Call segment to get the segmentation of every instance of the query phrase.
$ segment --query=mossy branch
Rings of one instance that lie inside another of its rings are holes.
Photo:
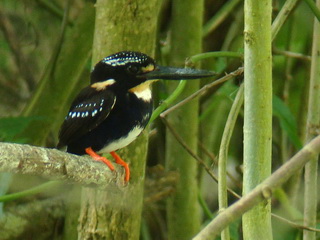
[[[4,143],[0,143],[0,172],[6,172],[17,173],[35,175],[57,180],[67,180],[72,183],[77,183],[88,186],[95,186],[101,188],[105,188],[111,186],[118,188],[124,186],[123,177],[123,169],[119,166],[115,165],[117,171],[113,172],[102,163],[94,161],[88,157],[77,156],[54,149],[50,149],[22,144]]]

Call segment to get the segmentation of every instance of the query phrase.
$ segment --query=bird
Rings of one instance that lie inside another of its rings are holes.
[[[154,59],[143,53],[134,51],[122,51],[111,55],[104,58],[96,64],[91,72],[90,79],[90,85],[82,89],[73,101],[59,131],[59,141],[57,145],[58,149],[67,146],[67,152],[76,155],[83,155],[88,154],[95,160],[103,162],[113,171],[115,170],[114,165],[106,158],[100,155],[104,153],[110,153],[116,163],[124,167],[125,173],[124,181],[128,182],[130,178],[130,170],[128,165],[115,151],[127,146],[139,136],[147,125],[150,119],[153,109],[152,91],[150,87],[151,83],[160,79],[169,80],[194,79],[212,76],[214,73],[210,71],[185,68],[168,67],[157,65]]]

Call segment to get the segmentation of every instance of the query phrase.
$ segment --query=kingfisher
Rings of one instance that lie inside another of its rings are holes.
[[[103,162],[113,171],[115,170],[114,165],[106,158],[99,154],[110,153],[116,163],[124,167],[125,171],[125,182],[128,182],[130,178],[130,170],[128,164],[114,151],[125,147],[137,138],[147,125],[150,119],[153,109],[152,93],[150,87],[151,83],[160,79],[169,80],[194,79],[213,76],[212,72],[204,70],[198,70],[185,68],[165,67],[156,64],[155,60],[143,53],[131,51],[123,51],[111,55],[104,58],[94,66],[90,76],[90,85],[82,89],[75,98],[61,126],[59,134],[59,141],[57,148],[67,147],[67,152],[78,155],[83,155],[88,154],[95,160]]]

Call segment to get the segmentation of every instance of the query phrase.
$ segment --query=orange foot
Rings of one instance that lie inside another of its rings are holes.
[[[106,164],[110,169],[110,170],[114,171],[115,169],[112,163],[106,158],[99,155],[95,152],[93,150],[91,147],[85,149],[85,152],[89,155],[95,160],[100,161]],[[116,163],[124,167],[125,169],[125,182],[128,182],[130,178],[130,170],[128,164],[122,160],[120,156],[114,152],[111,152],[112,157],[115,159]]]
[[[128,182],[130,178],[130,170],[128,164],[124,161],[123,161],[119,155],[113,151],[114,152],[110,152],[110,153],[115,160],[117,164],[118,164],[124,167],[125,171],[125,181]]]

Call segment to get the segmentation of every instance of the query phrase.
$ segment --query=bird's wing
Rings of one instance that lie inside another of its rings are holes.
[[[103,120],[105,120],[113,108],[116,101],[116,97],[112,91],[106,89],[99,91],[89,86],[82,90],[73,102],[67,115],[60,129],[59,136],[59,142],[57,147],[59,148],[69,144],[69,143],[97,127]]]

